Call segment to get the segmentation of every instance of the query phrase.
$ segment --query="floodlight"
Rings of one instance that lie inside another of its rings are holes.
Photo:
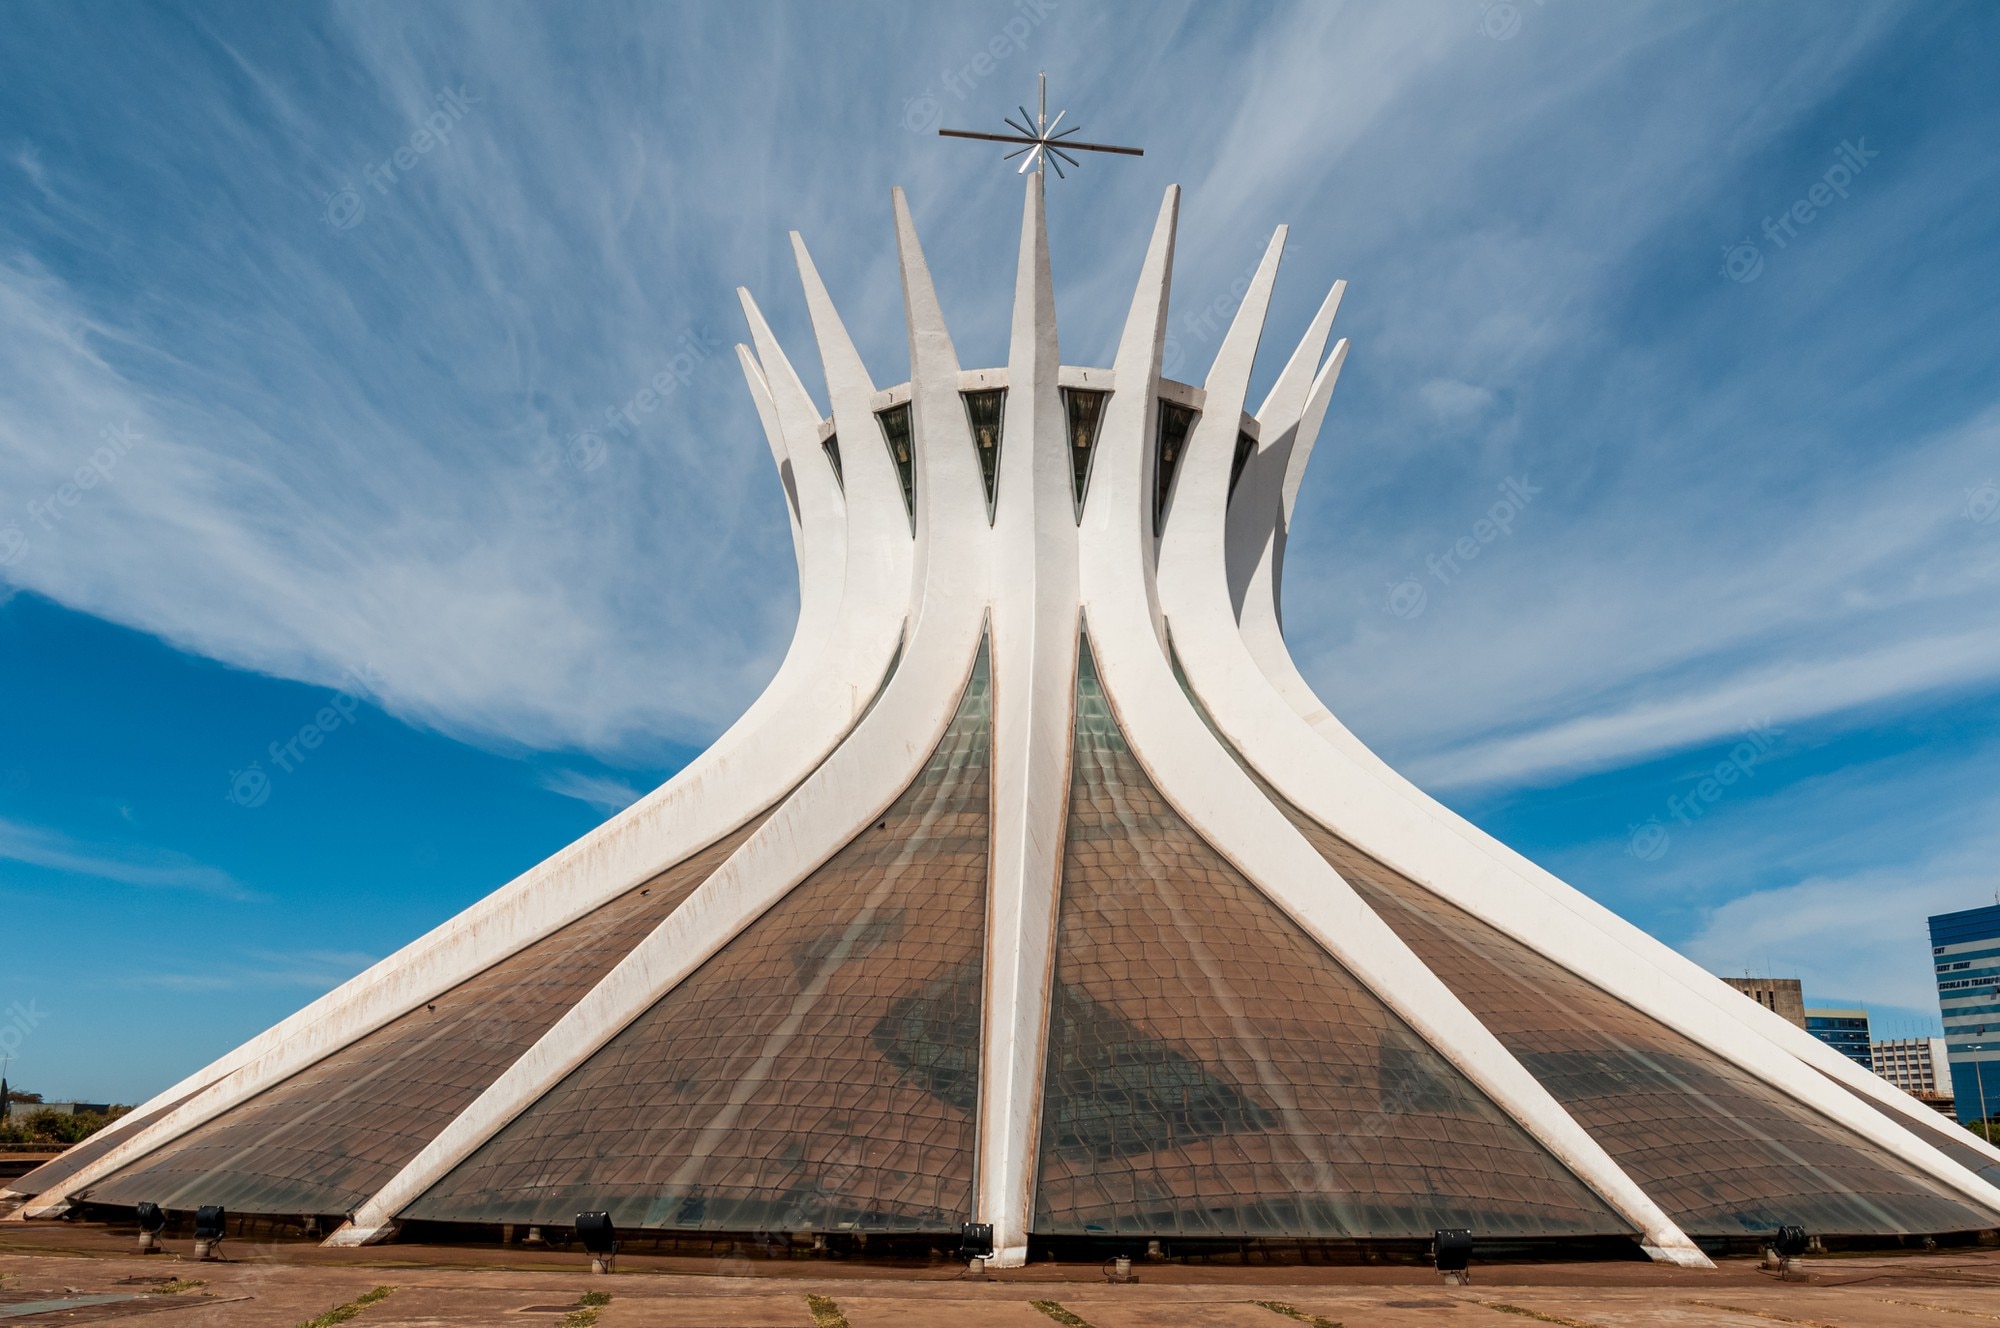
[[[1791,1259],[1797,1258],[1806,1253],[1810,1245],[1810,1238],[1802,1226],[1786,1225],[1780,1227],[1773,1242],[1773,1247],[1782,1258]]]
[[[1439,1229],[1434,1232],[1433,1254],[1436,1270],[1449,1281],[1459,1284],[1469,1283],[1469,1265],[1473,1248],[1473,1234],[1470,1229],[1459,1228],[1455,1229]]]
[[[992,1258],[995,1251],[993,1225],[981,1223],[968,1223],[963,1226],[960,1257],[970,1260],[983,1260]]]
[[[144,1202],[136,1205],[135,1214],[140,1231],[138,1239],[138,1251],[143,1254],[155,1253],[157,1234],[165,1227],[167,1218],[160,1206],[154,1203]]]
[[[608,1212],[597,1211],[576,1214],[574,1229],[592,1258],[592,1273],[611,1273],[618,1246],[614,1224]]]
[[[211,1257],[214,1247],[225,1237],[226,1211],[221,1205],[206,1205],[198,1208],[195,1215],[194,1230],[195,1241],[194,1254],[195,1259],[207,1259]]]

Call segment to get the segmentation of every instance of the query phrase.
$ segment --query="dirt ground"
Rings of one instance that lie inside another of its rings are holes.
[[[1403,1267],[1270,1267],[1139,1265],[1137,1284],[1110,1285],[1097,1267],[1048,1263],[980,1276],[948,1266],[901,1270],[855,1262],[622,1257],[614,1275],[593,1277],[582,1253],[399,1245],[333,1252],[302,1243],[224,1242],[223,1259],[196,1263],[186,1239],[168,1241],[166,1253],[141,1258],[128,1235],[81,1224],[10,1224],[0,1228],[0,1326],[134,1321],[134,1328],[253,1327],[352,1323],[355,1328],[441,1328],[460,1325],[587,1328],[1052,1328],[1284,1328],[1291,1324],[1361,1328],[1551,1324],[1601,1328],[1649,1325],[1839,1328],[2000,1323],[2000,1249],[1809,1259],[1810,1282],[1781,1282],[1749,1260],[1729,1260],[1711,1273],[1627,1262],[1476,1266],[1470,1286],[1446,1286],[1433,1271]],[[593,1313],[581,1300],[590,1291],[610,1295]],[[395,1289],[356,1306],[382,1286]],[[346,1318],[320,1318],[352,1306]]]

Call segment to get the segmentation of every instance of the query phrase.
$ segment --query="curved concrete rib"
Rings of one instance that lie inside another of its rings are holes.
[[[816,574],[801,581],[801,618],[814,624],[803,643],[796,637],[779,677],[719,739],[667,784],[481,901],[182,1083],[202,1090],[35,1199],[16,1218],[51,1216],[94,1183],[566,925],[748,822],[799,783],[838,743],[877,692],[901,634],[904,588],[858,586],[856,595]],[[780,387],[771,400],[795,483],[802,539],[810,563],[833,557],[880,571],[884,554],[876,547],[853,559],[849,513],[868,517],[901,497],[863,472],[842,498],[815,436],[817,413],[785,389],[797,380],[773,343],[759,377]],[[751,308],[753,331],[763,324]]]
[[[1043,177],[1029,174],[1020,243],[994,526],[995,581],[992,631],[994,686],[993,817],[979,1113],[978,1219],[995,1227],[995,1265],[1009,1267],[1025,1264],[1032,1199],[1056,913],[1064,847],[1076,652],[1076,535],[1063,411],[1057,387],[1059,353],[1043,198]]]
[[[1313,401],[1319,401],[1319,411],[1311,425],[1316,432],[1327,398],[1318,395],[1320,358],[1347,285],[1342,279],[1334,283],[1305,334],[1256,415],[1260,439],[1229,500],[1227,548],[1229,591],[1247,635],[1256,614],[1269,619],[1270,631],[1276,635],[1278,595],[1270,588],[1282,557],[1282,541],[1288,529],[1289,508],[1282,503],[1288,464]],[[1331,371],[1335,377],[1346,354],[1344,341],[1337,349]]]
[[[792,645],[766,694],[782,697],[793,691],[799,671],[810,668],[831,643],[841,611],[849,543],[846,499],[818,444],[819,414],[747,290],[738,288],[739,299],[757,347],[755,366],[741,346],[747,378],[755,367],[752,395],[762,421],[767,403],[777,435],[773,449],[783,448],[780,472],[793,522],[800,574],[800,608]]]
[[[1481,833],[1423,794],[1368,750],[1313,698],[1313,720],[1300,716],[1297,693],[1311,694],[1300,679],[1289,693],[1272,684],[1264,655],[1253,654],[1249,629],[1238,630],[1221,568],[1229,447],[1220,427],[1205,433],[1198,427],[1181,467],[1185,496],[1162,551],[1161,593],[1182,667],[1218,727],[1251,765],[1294,805],[1368,854],[1553,960],[1973,1200],[2000,1213],[2000,1189],[1828,1081],[1814,1067],[1843,1057],[1748,1001],[1682,956]],[[1728,1008],[1733,1002],[1783,1027],[1820,1054],[1804,1056]],[[1278,673],[1299,678],[1287,654]],[[1848,1062],[1849,1079],[1870,1077]]]
[[[913,538],[903,504],[900,484],[869,405],[876,389],[800,237],[795,231],[790,239],[822,363],[836,434],[842,441],[842,473],[846,489],[848,542],[843,615],[859,605],[874,606],[871,612],[894,619],[898,633],[908,613],[912,589]]]
[[[917,776],[947,729],[974,663],[986,621],[988,529],[969,426],[957,399],[959,367],[900,192],[896,208],[911,351],[919,548],[931,551],[911,609],[905,656],[881,696],[840,745],[715,873],[325,1243],[342,1247],[369,1243],[390,1234],[399,1213],[801,883],[889,807]]]
[[[1092,505],[1080,533],[1084,606],[1104,687],[1132,750],[1169,803],[1204,838],[1392,1010],[1638,1231],[1653,1258],[1706,1267],[1707,1258],[1336,873],[1229,758],[1185,700],[1146,612],[1151,568],[1144,531],[1147,459],[1164,333],[1176,194],[1169,191],[1113,369],[1120,388],[1110,401],[1095,460]],[[1277,264],[1275,241],[1218,359],[1203,418],[1217,423],[1209,433],[1233,448],[1236,421],[1247,367]],[[1221,457],[1221,480],[1226,486],[1229,452]],[[1189,516],[1185,509],[1175,513],[1169,529]],[[1213,518],[1219,545],[1222,514]],[[1191,448],[1182,470],[1200,454]]]

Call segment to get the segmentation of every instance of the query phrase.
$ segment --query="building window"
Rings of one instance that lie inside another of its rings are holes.
[[[1108,394],[1101,391],[1065,388],[1061,390],[1065,408],[1077,514],[1079,520],[1087,488],[1091,461],[1101,422],[1104,400]]]
[[[984,485],[990,525],[996,501],[998,467],[1003,428],[1005,389],[962,392]]]
[[[1161,530],[1175,475],[1196,417],[1196,412],[1189,408],[1162,399],[1159,403],[1159,420],[1156,446],[1154,528],[1156,534]]]
[[[905,403],[879,412],[877,417],[883,431],[886,443],[901,484],[906,508],[913,533],[915,528],[915,485],[911,412],[911,405]]]

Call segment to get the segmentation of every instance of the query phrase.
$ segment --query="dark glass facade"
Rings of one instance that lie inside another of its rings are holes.
[[[1869,1019],[1864,1009],[1841,1009],[1807,1008],[1805,1012],[1806,1028],[1814,1037],[1872,1072],[1872,1038]]]
[[[2000,904],[1929,917],[1933,960],[1957,1118],[1964,1123],[2000,1120]]]

